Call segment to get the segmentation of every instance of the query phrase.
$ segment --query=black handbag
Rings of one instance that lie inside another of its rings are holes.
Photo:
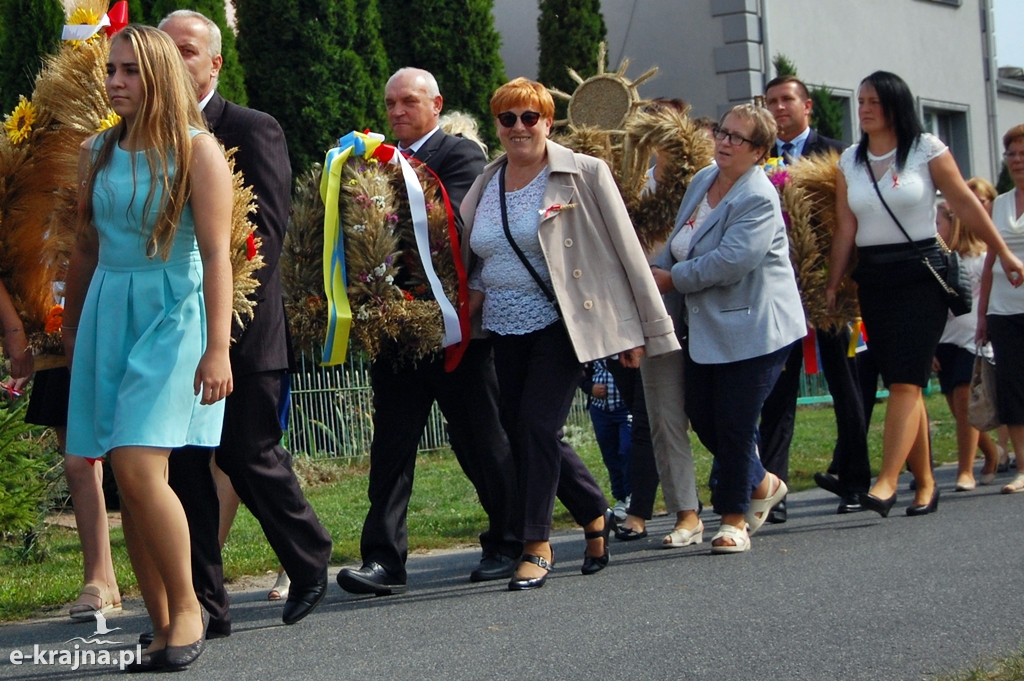
[[[884,199],[870,168],[867,171],[881,203],[902,233],[921,256],[923,263],[940,284],[945,292],[947,305],[954,316],[959,316],[969,313],[973,306],[973,298],[969,273],[963,265],[959,253],[950,250],[940,236],[936,234],[936,240],[941,249],[942,272],[940,273],[910,237]]]

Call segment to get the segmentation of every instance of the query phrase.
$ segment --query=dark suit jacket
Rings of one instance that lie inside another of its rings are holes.
[[[424,163],[438,175],[448,194],[461,233],[462,220],[459,213],[462,200],[477,177],[482,171],[486,163],[486,158],[481,148],[474,142],[465,138],[448,134],[439,129],[415,152],[414,157]]]
[[[819,134],[812,127],[804,143],[801,153],[802,156],[807,156],[824,153],[830,149],[832,149],[840,153],[844,150],[846,145],[839,141]],[[778,145],[773,143],[772,152],[772,157],[778,157]]]
[[[276,120],[268,114],[234,104],[215,92],[203,112],[213,133],[226,149],[237,148],[234,158],[236,166],[256,195],[258,210],[251,218],[262,241],[260,251],[266,264],[253,275],[261,283],[255,294],[257,302],[254,317],[242,330],[234,324],[231,352],[232,369],[237,374],[288,369],[291,362],[290,341],[287,328],[279,266],[279,260],[290,213],[291,169],[284,133]]]

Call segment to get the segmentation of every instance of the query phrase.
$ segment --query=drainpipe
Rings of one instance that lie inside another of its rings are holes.
[[[760,22],[762,50],[763,56],[761,89],[763,90],[765,84],[770,78],[770,71],[772,63],[772,59],[769,45],[767,12],[767,4],[768,0],[759,0],[758,5],[758,13]],[[991,0],[983,0],[988,3]]]
[[[1001,168],[1000,161],[1000,137],[997,106],[998,102],[998,69],[996,57],[996,45],[994,33],[994,0],[980,0],[981,19],[985,30],[985,66],[987,73],[986,91],[987,119],[987,124],[991,173],[993,180],[997,179]]]

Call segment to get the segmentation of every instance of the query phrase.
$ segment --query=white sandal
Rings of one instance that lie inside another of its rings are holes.
[[[775,493],[770,493],[765,499],[751,499],[745,517],[750,535],[754,534],[764,524],[771,509],[785,497],[788,492],[788,487],[785,482],[773,474],[769,473],[772,478],[777,481],[778,485],[775,489]]]
[[[697,527],[691,530],[684,528],[676,528],[663,538],[662,543],[662,548],[675,548],[684,547],[693,544],[700,544],[703,540],[703,533],[705,528],[703,522],[699,519]]]
[[[268,593],[267,597],[269,601],[277,601],[287,598],[290,586],[290,579],[286,572],[282,571],[278,575],[277,579],[271,590]]]
[[[1018,474],[1013,480],[1002,488],[1001,493],[1005,494],[1009,494],[1021,492],[1024,492],[1024,474]]]
[[[723,524],[718,532],[712,539],[711,553],[716,554],[721,554],[747,552],[751,546],[748,532],[744,529],[739,528],[732,525]],[[714,542],[719,539],[729,539],[733,541],[734,545],[715,545]]]

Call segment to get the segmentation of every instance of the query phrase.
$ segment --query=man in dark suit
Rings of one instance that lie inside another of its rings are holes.
[[[368,493],[370,505],[361,536],[362,568],[342,568],[337,577],[340,586],[351,593],[385,595],[405,592],[408,543],[406,519],[411,492],[417,447],[435,399],[447,421],[450,443],[459,463],[475,488],[489,519],[489,527],[480,537],[483,553],[479,566],[469,575],[472,581],[507,579],[513,574],[522,546],[516,531],[515,477],[509,444],[498,418],[497,384],[490,344],[486,339],[473,340],[455,371],[445,373],[443,353],[436,354],[413,365],[394,367],[389,359],[377,359],[370,368],[374,397],[374,433],[371,445]],[[485,156],[476,142],[444,133],[437,125],[443,102],[433,75],[420,69],[406,68],[398,70],[386,83],[385,98],[389,122],[401,152],[426,164],[441,179],[457,216],[462,199],[485,164]]]
[[[833,399],[838,433],[835,455],[840,478],[831,477],[824,482],[835,482],[834,491],[842,497],[838,513],[861,511],[857,493],[867,491],[870,480],[864,412],[854,358],[849,358],[850,331],[844,328],[837,331],[815,329],[824,374]],[[839,141],[818,134],[810,125],[813,102],[805,84],[794,76],[780,76],[768,82],[765,92],[765,103],[779,127],[773,156],[782,157],[786,164],[793,164],[802,156],[827,153],[830,149],[841,153],[844,147]],[[788,481],[789,451],[793,433],[803,351],[802,342],[793,346],[782,373],[762,409],[760,427],[760,454],[765,468]],[[786,522],[787,511],[784,500],[769,513],[768,522]]]
[[[280,401],[291,357],[278,263],[290,211],[291,175],[286,142],[281,127],[272,116],[228,102],[216,92],[217,76],[222,63],[220,33],[216,24],[200,14],[181,9],[165,18],[159,26],[174,39],[196,84],[200,106],[214,135],[227,149],[236,148],[235,165],[256,195],[258,209],[253,217],[265,265],[254,274],[259,283],[254,317],[244,328],[234,327],[231,360],[235,389],[226,405],[222,441],[215,454],[217,465],[228,475],[239,497],[259,521],[268,540],[292,582],[281,619],[288,625],[299,621],[317,606],[326,592],[328,567],[333,542],[304,496],[291,466],[291,454],[281,446]],[[171,484],[180,497],[189,520],[192,545],[193,579],[199,597],[224,635],[230,631],[218,535],[218,503],[210,467],[210,450],[190,448],[172,453],[170,468]]]

